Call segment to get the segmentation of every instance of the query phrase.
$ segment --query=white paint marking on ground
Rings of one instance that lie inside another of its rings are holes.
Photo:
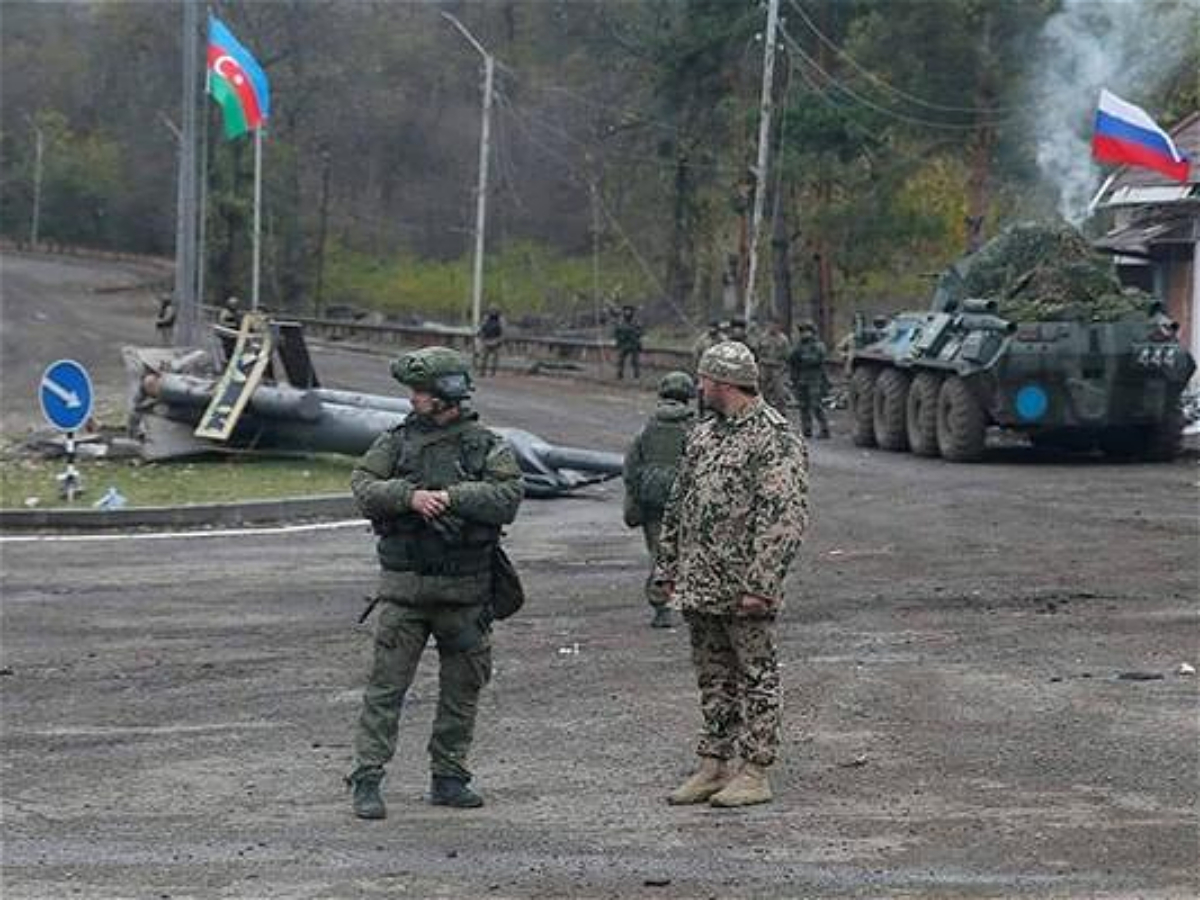
[[[223,529],[203,531],[138,532],[108,534],[50,535],[45,534],[31,535],[0,535],[0,544],[10,543],[127,541],[207,538],[286,534],[341,529],[353,527],[367,528],[367,523],[362,518],[332,522],[263,527]]]
[[[27,736],[57,737],[64,736],[80,736],[99,737],[119,735],[197,733],[216,731],[231,731],[253,729],[275,729],[289,727],[284,723],[257,721],[245,721],[191,725],[133,726],[82,726],[36,729],[9,729],[9,733]]]

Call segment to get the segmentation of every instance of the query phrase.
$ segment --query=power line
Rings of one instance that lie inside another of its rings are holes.
[[[1005,118],[1017,111],[1011,107],[966,107],[941,104],[926,100],[894,86],[861,64],[845,50],[821,31],[806,13],[797,0],[787,0],[808,28],[818,39],[846,61],[851,67],[887,93],[913,104],[935,111],[939,111],[986,116],[1001,114],[999,118]]]
[[[785,41],[810,67],[821,75],[831,88],[840,92],[856,103],[894,120],[927,128],[959,132],[977,131],[981,124],[997,124],[995,123],[964,123],[956,124],[936,121],[902,113],[881,105],[860,94],[847,86],[820,66],[784,28],[779,27]]]

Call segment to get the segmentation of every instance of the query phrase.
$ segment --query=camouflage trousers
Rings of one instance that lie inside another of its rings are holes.
[[[497,340],[484,339],[480,349],[480,360],[478,368],[478,372],[481,377],[497,374],[502,343]]]
[[[653,577],[662,523],[661,518],[645,519],[642,527],[646,547],[650,557],[650,572],[647,576],[644,586],[644,594],[649,604],[653,607],[659,607],[664,605],[669,601],[665,591],[661,585],[654,582]]]
[[[490,678],[492,669],[490,636],[479,624],[482,606],[470,605],[405,606],[384,601],[377,625],[373,668],[364,695],[355,740],[355,769],[383,768],[394,756],[402,704],[430,635],[436,639],[439,661],[439,688],[438,703],[428,747],[433,775],[471,779],[466,760],[472,743],[479,694]]]
[[[796,384],[796,391],[798,400],[801,429],[804,436],[811,436],[814,418],[821,434],[828,434],[828,424],[826,412],[821,402],[825,392],[823,382],[801,382]]]
[[[696,754],[724,760],[738,758],[765,767],[774,764],[780,739],[782,695],[777,660],[774,618],[725,616],[688,612],[684,615],[689,626],[693,661],[700,693],[703,724]]]
[[[630,364],[633,378],[640,378],[640,349],[632,348],[618,348],[617,373],[617,379],[624,379],[626,361],[628,360]]]

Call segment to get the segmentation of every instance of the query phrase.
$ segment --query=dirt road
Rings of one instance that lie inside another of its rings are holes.
[[[744,811],[668,808],[661,798],[687,771],[698,716],[684,633],[646,628],[641,539],[620,524],[620,491],[607,486],[570,500],[525,503],[510,542],[532,596],[528,609],[495,632],[497,673],[484,699],[473,762],[488,806],[467,814],[427,807],[425,745],[436,692],[436,667],[423,666],[405,713],[398,756],[385,785],[391,816],[381,824],[354,821],[341,782],[370,651],[370,630],[353,624],[374,572],[370,538],[359,525],[298,533],[3,543],[3,890],[5,898],[732,897],[1194,897],[1198,892],[1198,678],[1176,674],[1180,663],[1198,664],[1196,463],[1111,466],[995,449],[987,465],[959,466],[852,448],[844,435],[813,447],[813,526],[792,582],[781,631],[787,711],[784,758],[775,775],[777,803]],[[479,403],[490,420],[570,442],[617,449],[650,402],[647,394],[509,377],[484,388]],[[337,352],[317,360],[337,386],[388,387],[379,359]],[[23,346],[29,311],[12,307],[6,258],[3,378],[24,377],[9,348]],[[53,308],[54,273],[27,262],[40,283],[27,296]],[[132,299],[106,294],[87,310],[100,332],[108,298],[118,318]]]

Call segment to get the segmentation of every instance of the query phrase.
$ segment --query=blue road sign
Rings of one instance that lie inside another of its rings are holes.
[[[53,363],[45,370],[40,383],[39,394],[44,416],[52,426],[64,432],[76,430],[87,421],[91,413],[93,398],[92,384],[86,369],[76,361],[63,359]]]

